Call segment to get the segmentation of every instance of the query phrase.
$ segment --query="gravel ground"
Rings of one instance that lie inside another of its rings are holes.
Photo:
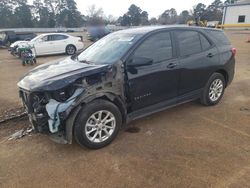
[[[226,90],[223,100],[215,107],[205,107],[196,102],[188,103],[150,116],[133,122],[129,126],[139,131],[121,131],[116,140],[108,147],[95,151],[82,148],[75,143],[71,145],[59,145],[49,140],[47,136],[38,134],[32,134],[21,139],[8,141],[7,138],[17,130],[28,126],[29,122],[25,118],[0,125],[0,187],[105,187],[215,187],[249,187],[250,181],[250,60],[250,43],[245,43],[250,32],[231,31],[227,33],[233,44],[237,49],[237,56],[236,73],[234,81]],[[32,67],[28,66],[23,67],[20,61],[10,55],[4,50],[0,50],[0,101],[1,111],[20,106],[16,84],[19,78]],[[38,57],[38,65],[65,56]]]

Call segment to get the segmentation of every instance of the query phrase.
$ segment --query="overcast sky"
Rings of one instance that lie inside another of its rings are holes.
[[[153,17],[157,17],[166,10],[171,8],[175,8],[176,9],[178,14],[183,10],[191,10],[193,6],[199,3],[204,3],[202,4],[208,5],[215,0],[75,0],[78,6],[78,8],[82,13],[86,15],[88,7],[94,4],[95,4],[97,8],[102,8],[106,16],[111,15],[112,15],[116,17],[122,16],[125,12],[126,13],[128,9],[131,4],[134,4],[138,6],[143,10],[147,11],[149,14],[149,18]],[[30,4],[34,0],[28,0]]]
[[[193,5],[195,5],[201,2],[202,3],[207,5],[214,1],[215,0],[75,0],[77,3],[79,10],[84,14],[86,14],[86,9],[91,5],[95,3],[96,7],[103,8],[105,15],[110,15],[110,14],[116,17],[118,17],[122,15],[126,12],[127,12],[128,7],[132,4],[134,4],[138,6],[143,10],[147,11],[149,13],[149,17],[157,17],[167,9],[174,8],[177,10],[178,14],[183,10],[188,10],[192,9]]]

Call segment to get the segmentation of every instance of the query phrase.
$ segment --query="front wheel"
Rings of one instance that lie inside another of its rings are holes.
[[[210,78],[207,83],[204,89],[203,94],[201,98],[201,103],[208,106],[215,105],[220,101],[224,93],[225,85],[225,79],[223,75],[219,73],[214,73]]]
[[[108,101],[99,99],[91,102],[83,107],[79,113],[76,119],[74,127],[74,135],[77,142],[81,145],[87,147],[91,149],[98,149],[103,147],[109,144],[114,140],[118,133],[122,123],[122,119],[121,114],[118,108],[112,103]]]

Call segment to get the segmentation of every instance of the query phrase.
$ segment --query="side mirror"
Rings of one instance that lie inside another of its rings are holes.
[[[152,65],[153,63],[153,59],[142,57],[133,57],[127,64],[128,67],[139,67],[143,66]]]
[[[43,41],[41,38],[37,40],[39,43],[42,43]]]

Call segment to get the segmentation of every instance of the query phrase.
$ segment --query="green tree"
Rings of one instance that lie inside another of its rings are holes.
[[[59,9],[57,16],[56,14],[57,20],[57,24],[58,26],[71,27],[77,27],[82,26],[84,25],[84,21],[82,16],[80,12],[78,11],[77,6],[75,0],[61,0],[58,5]]]
[[[193,7],[193,16],[196,22],[199,23],[197,22],[202,21],[206,20],[206,15],[205,17],[206,9],[206,5],[205,5],[201,3],[197,4],[197,5]]]
[[[44,0],[44,8],[45,6],[48,11],[48,24],[47,22],[48,27],[55,27],[56,23],[56,15],[55,8],[57,4],[58,1],[56,0]]]
[[[133,4],[128,8],[128,12],[126,13],[121,17],[119,17],[118,22],[120,25],[125,26],[134,26],[143,25],[147,25],[149,24],[148,17],[148,13],[146,11],[142,11],[141,8]]]
[[[157,19],[154,17],[152,17],[149,21],[150,25],[157,25],[158,23]]]
[[[223,3],[219,0],[214,0],[214,2],[212,2],[212,4],[208,6],[205,12],[204,18],[205,16],[206,20],[211,21],[220,21],[222,20],[223,12]]]
[[[13,22],[13,16],[14,18],[13,11],[13,7],[11,5],[9,0],[1,0],[0,3],[0,28],[5,28],[14,27]]]
[[[179,22],[178,20],[179,24],[186,24],[189,19],[191,19],[191,17],[189,13],[189,11],[185,10],[181,12],[179,16]]]
[[[131,21],[131,17],[127,14],[125,14],[121,17],[120,21],[119,21],[121,26],[131,26],[132,25]]]
[[[49,10],[47,6],[45,6],[44,2],[41,1],[43,0],[34,0],[33,4],[34,8],[35,15],[38,15],[35,18],[35,23],[36,21],[35,25],[39,27],[51,27],[51,25],[49,25],[50,20],[51,22],[50,14]]]
[[[25,28],[33,27],[32,15],[31,10],[31,6],[27,4],[27,0],[14,0],[16,1],[12,1],[15,7],[14,11],[14,15],[13,22],[14,23],[16,27],[27,27]]]
[[[130,19],[131,20],[131,24],[134,26],[136,26],[140,25],[141,21],[141,14],[142,10],[140,9],[141,8],[133,4],[129,7],[127,14],[127,15]]]
[[[177,22],[177,13],[175,9],[174,8],[170,8],[172,9],[165,10],[160,16],[158,20],[159,23],[163,25],[172,24],[178,23]]]
[[[141,14],[141,22],[140,20],[141,24],[142,25],[149,25],[148,14],[146,11],[143,11]]]

